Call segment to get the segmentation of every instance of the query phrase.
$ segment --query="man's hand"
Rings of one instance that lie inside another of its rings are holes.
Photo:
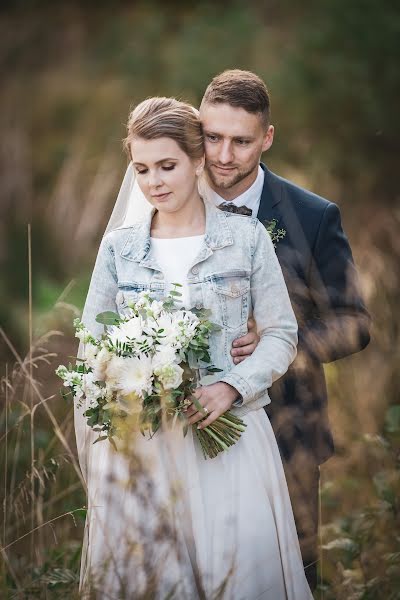
[[[198,425],[199,430],[209,425],[225,412],[231,408],[232,404],[240,395],[238,391],[233,387],[223,382],[218,382],[213,384],[204,386],[196,389],[193,395],[195,396],[200,406],[197,408],[193,402],[185,412],[191,425],[199,421],[206,416],[208,417]]]
[[[232,345],[231,354],[234,364],[238,364],[244,360],[253,353],[258,344],[260,339],[257,333],[256,323],[253,318],[249,318],[247,323],[248,327],[248,333],[244,336],[235,340]]]

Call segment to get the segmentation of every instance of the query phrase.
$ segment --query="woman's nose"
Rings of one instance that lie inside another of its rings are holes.
[[[149,172],[149,186],[155,188],[160,187],[161,184],[162,186],[162,179],[158,170],[154,170]]]

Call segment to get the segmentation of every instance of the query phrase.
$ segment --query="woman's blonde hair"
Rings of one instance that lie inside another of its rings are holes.
[[[204,154],[204,144],[202,130],[197,110],[189,104],[173,98],[161,97],[153,97],[143,101],[134,108],[130,114],[127,125],[127,136],[123,141],[124,148],[131,159],[130,144],[137,137],[149,140],[165,137],[173,139],[186,154],[193,160],[200,159]]]

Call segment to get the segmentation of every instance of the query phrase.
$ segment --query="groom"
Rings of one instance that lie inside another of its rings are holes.
[[[265,408],[275,432],[285,469],[307,578],[312,589],[317,586],[317,546],[319,465],[332,455],[334,448],[327,412],[327,392],[322,364],[334,361],[361,350],[368,345],[370,320],[358,287],[357,275],[348,241],[342,229],[339,209],[336,205],[276,175],[260,162],[261,153],[267,151],[273,143],[274,129],[270,122],[270,98],[264,82],[251,72],[230,69],[215,77],[207,88],[200,107],[200,116],[204,131],[206,155],[205,169],[209,188],[206,193],[223,209],[255,216],[267,227],[273,239],[299,326],[298,356],[286,374],[270,388],[271,404]],[[246,335],[232,352],[236,363],[253,350]]]

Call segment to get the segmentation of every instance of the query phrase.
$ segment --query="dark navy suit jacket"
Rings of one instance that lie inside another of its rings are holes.
[[[307,451],[311,459],[319,465],[330,457],[334,449],[333,441],[327,414],[327,392],[322,364],[334,361],[361,350],[369,343],[369,331],[370,319],[360,292],[355,268],[350,247],[341,225],[340,211],[336,205],[276,175],[263,166],[265,177],[258,215],[258,219],[265,224],[275,219],[277,229],[283,228],[286,232],[285,237],[276,243],[276,251],[286,282],[299,327],[298,356],[286,374],[270,388],[271,404],[266,407],[284,460],[288,461],[297,450]]]

